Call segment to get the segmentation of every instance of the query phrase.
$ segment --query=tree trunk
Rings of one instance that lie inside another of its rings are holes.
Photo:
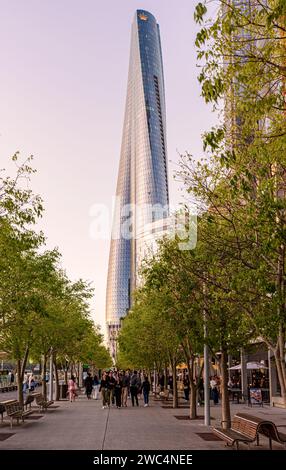
[[[190,411],[189,409],[190,415],[190,419],[196,419],[197,417],[197,392],[195,372],[194,355],[192,351],[191,345],[189,340],[187,338],[186,343],[186,345],[183,341],[182,346],[187,366],[188,374],[190,385]]]
[[[16,365],[17,373],[17,384],[18,389],[17,391],[18,401],[22,406],[23,404],[23,378],[21,372],[21,361],[19,360],[17,360],[17,367]]]
[[[190,419],[196,419],[197,417],[197,389],[195,381],[195,371],[194,356],[192,356],[188,363],[188,369],[190,385],[190,390],[191,394],[190,399]]]
[[[22,362],[21,360],[17,360],[17,375],[18,389],[17,393],[18,397],[18,401],[22,407],[24,402],[23,397],[23,380],[27,361],[29,352],[29,348],[27,345],[24,356]]]
[[[278,341],[280,354],[281,366],[281,371],[283,379],[284,387],[285,389],[286,387],[286,377],[285,358],[285,331],[283,325],[280,325]]]
[[[275,359],[276,366],[278,378],[280,386],[281,391],[281,395],[283,402],[283,404],[286,404],[286,385],[284,381],[282,369],[283,366],[280,355],[280,351],[279,348],[274,348],[273,351]]]
[[[47,387],[46,378],[47,370],[46,366],[47,356],[45,353],[43,356],[43,360],[42,365],[43,363],[42,372],[42,393],[44,397],[45,400],[47,400]]]
[[[164,390],[167,390],[168,384],[168,366],[169,365],[165,364],[164,371]]]
[[[173,408],[178,408],[178,393],[177,386],[176,373],[176,369],[173,369]]]
[[[56,357],[54,357],[53,364],[54,362],[55,378],[55,400],[58,401],[59,401],[60,396],[59,391],[60,393],[59,386],[59,378],[57,366],[56,361]]]
[[[173,408],[178,408],[178,394],[177,386],[176,367],[176,361],[175,359],[171,359],[172,374],[173,380]]]
[[[197,388],[193,381],[191,381],[190,384],[190,389],[191,393],[190,398],[190,419],[196,419],[197,417]]]
[[[229,429],[231,424],[230,405],[228,391],[228,369],[227,365],[228,357],[227,350],[223,348],[221,356],[221,378],[222,412],[222,425],[223,429]]]

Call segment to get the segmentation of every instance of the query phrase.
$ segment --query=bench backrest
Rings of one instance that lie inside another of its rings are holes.
[[[250,439],[254,440],[257,434],[258,424],[256,423],[250,422],[236,416],[235,415],[231,428],[237,432],[242,434]]]
[[[261,425],[260,428],[260,433],[269,438],[276,441],[281,442],[278,431],[275,424],[271,422],[270,423],[266,423]]]
[[[5,405],[6,409],[7,415],[9,415],[16,412],[23,411],[23,408],[21,404],[17,402],[14,403],[8,404]]]
[[[44,396],[42,395],[37,395],[35,396],[36,400],[37,405],[38,404],[42,404],[45,400],[44,401]]]
[[[34,396],[28,395],[25,401],[25,405],[27,405],[33,402],[34,400]]]

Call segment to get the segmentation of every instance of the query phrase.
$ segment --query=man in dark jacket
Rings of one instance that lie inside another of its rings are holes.
[[[150,383],[147,376],[145,376],[142,384],[142,388],[144,400],[144,407],[150,406],[149,405],[149,399],[150,387]]]
[[[130,389],[132,404],[133,407],[134,405],[134,401],[136,401],[136,405],[139,406],[138,397],[138,393],[141,387],[141,381],[139,375],[138,377],[137,371],[134,370],[133,374],[130,381]]]

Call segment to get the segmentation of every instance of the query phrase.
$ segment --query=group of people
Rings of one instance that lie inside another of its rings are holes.
[[[38,382],[36,381],[34,376],[33,373],[30,373],[29,376],[26,372],[24,375],[23,384],[23,391],[24,393],[29,392],[33,392],[37,386],[38,384]]]
[[[212,399],[214,404],[215,405],[219,403],[220,391],[220,378],[216,375],[210,377],[210,384],[209,382],[210,390],[210,399]],[[202,377],[200,377],[197,386],[197,391],[198,405],[201,406],[204,401],[204,382]],[[188,374],[184,372],[183,379],[183,383],[184,397],[186,401],[189,401],[190,389],[190,382]]]
[[[131,398],[132,406],[139,406],[138,395],[143,393],[145,407],[149,406],[149,395],[151,386],[147,376],[141,377],[135,369],[132,374],[129,372],[124,371],[120,372],[108,371],[103,372],[99,391],[101,392],[102,398],[103,409],[114,405],[118,408],[127,407],[127,400],[130,395]]]
[[[84,382],[84,386],[87,399],[98,399],[99,392],[101,392],[102,402],[102,408],[104,409],[114,405],[118,408],[127,407],[128,398],[130,397],[131,399],[132,406],[139,406],[138,395],[143,394],[144,402],[145,407],[149,406],[149,395],[151,387],[148,377],[143,375],[134,370],[132,374],[130,371],[104,371],[100,381],[96,374],[93,378],[89,372],[87,373]],[[68,382],[68,393],[70,402],[74,402],[78,392],[75,376],[72,375]]]

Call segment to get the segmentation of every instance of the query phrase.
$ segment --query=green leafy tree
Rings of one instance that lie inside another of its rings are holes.
[[[221,107],[221,99],[225,99],[225,110],[223,123],[204,135],[204,146],[208,154],[207,160],[195,161],[189,154],[183,158],[180,174],[188,190],[198,202],[200,211],[208,211],[207,219],[221,229],[213,231],[212,238],[209,242],[227,268],[229,279],[227,286],[232,304],[238,306],[248,319],[249,328],[255,330],[257,337],[261,336],[274,355],[283,399],[286,404],[285,333],[285,208],[285,148],[286,144],[285,101],[285,70],[286,57],[285,2],[281,0],[271,0],[266,4],[262,2],[241,2],[221,1],[221,11],[213,20],[209,19],[206,2],[198,4],[195,14],[196,21],[202,25],[197,37],[198,57],[202,62],[202,69],[199,78],[205,100],[213,103],[216,108]]]

